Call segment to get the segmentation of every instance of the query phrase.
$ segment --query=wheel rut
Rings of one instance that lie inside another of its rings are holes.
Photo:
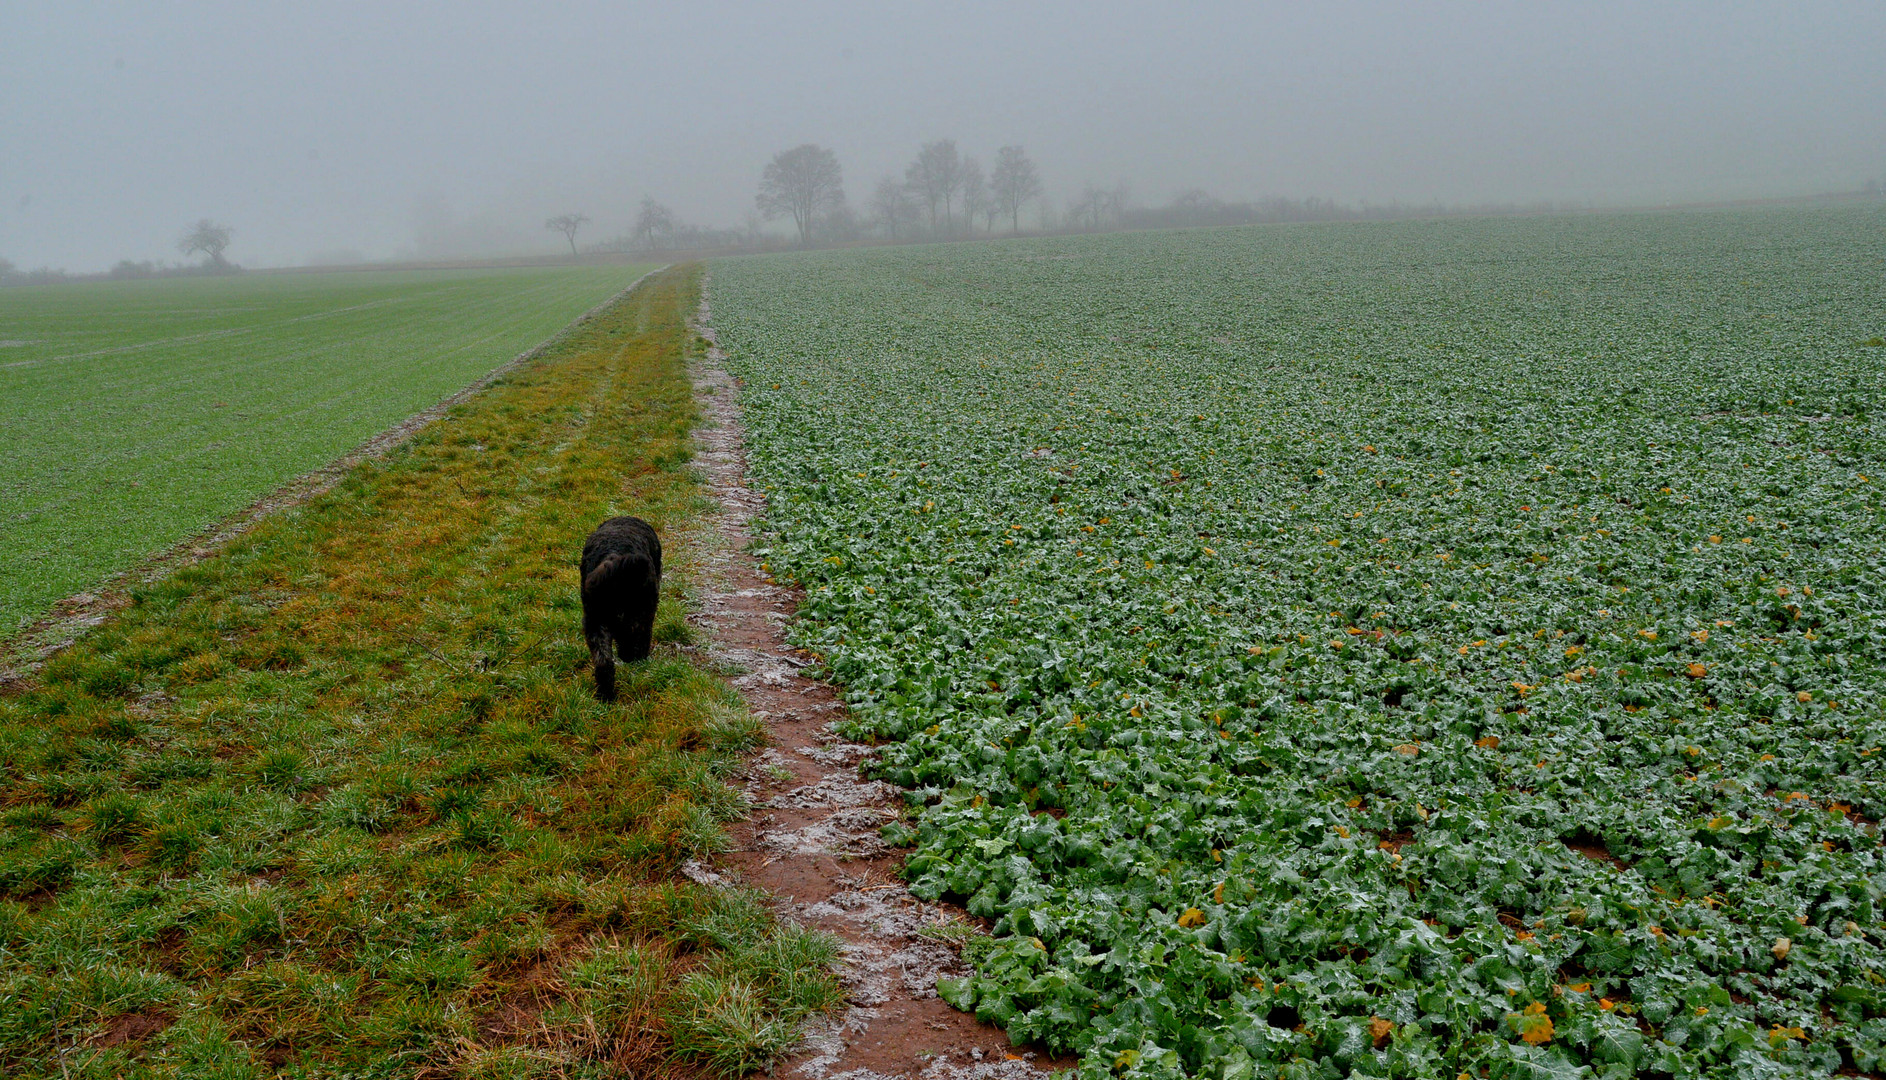
[[[731,680],[768,731],[769,745],[752,758],[742,780],[753,807],[751,818],[730,828],[735,848],[710,865],[690,864],[688,874],[699,881],[745,883],[772,892],[782,917],[833,933],[843,942],[842,975],[848,1002],[843,1015],[814,1027],[801,1050],[775,1068],[774,1075],[851,1080],[909,1077],[925,1080],[1032,1080],[1073,1062],[1048,1060],[1010,1046],[1004,1033],[946,1005],[935,993],[936,978],[968,973],[949,938],[976,923],[959,909],[916,899],[898,876],[904,856],[879,840],[879,828],[903,814],[902,794],[890,784],[860,778],[860,766],[876,752],[832,731],[846,709],[829,684],[803,675],[811,658],[787,645],[784,632],[798,602],[796,592],[771,582],[749,549],[754,519],[764,510],[764,494],[748,487],[738,382],[727,373],[711,327],[705,286],[695,328],[711,345],[692,373],[703,417],[696,460],[719,507],[685,545],[698,592],[691,617],[712,660],[739,672]]]

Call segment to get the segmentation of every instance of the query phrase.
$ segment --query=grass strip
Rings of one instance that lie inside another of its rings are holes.
[[[706,505],[688,462],[696,414],[685,365],[700,270],[686,266],[658,275],[535,363],[515,371],[385,458],[362,464],[331,491],[265,522],[214,557],[138,592],[132,605],[0,697],[0,1072],[10,1076],[596,1076],[660,1070],[688,1060],[727,1074],[762,1065],[790,1044],[802,1019],[838,1003],[831,940],[775,924],[763,897],[680,881],[680,864],[726,843],[720,826],[744,808],[723,777],[762,732],[727,685],[671,646],[627,672],[618,706],[593,701],[580,637],[575,556],[589,527],[607,515],[634,512],[670,533]],[[685,642],[681,575],[670,572],[658,620],[658,641]]]
[[[652,266],[623,266],[542,270],[373,272],[269,275],[94,283],[1,291],[0,359],[0,554],[0,640],[30,628],[51,606],[142,564],[151,554],[188,542],[284,484],[477,381],[619,291]]]

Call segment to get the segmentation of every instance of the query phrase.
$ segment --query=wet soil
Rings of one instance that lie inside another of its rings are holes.
[[[936,978],[968,973],[950,939],[978,923],[959,909],[911,897],[898,876],[904,856],[878,839],[880,827],[905,815],[902,793],[890,785],[861,778],[859,765],[873,757],[873,748],[843,739],[831,729],[845,708],[829,684],[802,675],[812,659],[787,645],[784,631],[798,601],[794,591],[771,582],[748,550],[752,521],[763,509],[764,495],[747,486],[738,384],[724,371],[720,351],[713,347],[692,373],[704,418],[697,459],[720,510],[705,523],[713,533],[689,539],[691,577],[697,584],[694,621],[711,657],[729,670],[754,715],[766,723],[771,743],[751,760],[744,781],[755,812],[732,830],[736,849],[710,866],[690,865],[696,880],[744,882],[775,894],[781,916],[834,933],[843,943],[844,1014],[814,1028],[802,1051],[776,1068],[775,1075],[858,1080],[911,1076],[923,1080],[1031,1080],[1071,1064],[1011,1046],[1004,1033],[946,1005],[935,995]],[[696,329],[712,343],[708,303],[704,298]]]

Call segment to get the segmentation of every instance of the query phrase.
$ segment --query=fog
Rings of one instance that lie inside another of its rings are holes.
[[[879,176],[899,175],[923,141],[947,137],[986,164],[1001,144],[1025,145],[1052,199],[1064,204],[1086,183],[1123,187],[1150,204],[1197,186],[1224,198],[1315,196],[1349,202],[1554,202],[1620,207],[1850,191],[1886,175],[1886,4],[1855,2],[1490,4],[1300,3],[683,3],[101,3],[11,4],[0,17],[0,256],[20,266],[100,270],[121,259],[175,260],[183,228],[206,215],[235,229],[228,257],[247,266],[294,265],[318,259],[567,251],[543,219],[567,211],[589,215],[584,244],[624,232],[644,194],[694,223],[737,226],[752,212],[756,181],[773,151],[811,141],[836,151],[852,204],[863,205]]]

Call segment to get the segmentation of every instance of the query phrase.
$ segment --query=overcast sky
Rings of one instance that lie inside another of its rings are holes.
[[[595,220],[584,241],[621,231],[646,193],[695,223],[739,225],[769,153],[808,140],[836,149],[853,203],[863,203],[878,176],[900,172],[923,140],[949,136],[986,164],[999,144],[1025,144],[1059,202],[1086,182],[1126,183],[1144,204],[1196,185],[1227,198],[1315,195],[1349,201],[1561,201],[1622,205],[1850,190],[1886,175],[1886,5],[1879,2],[1285,3],[736,3],[561,0],[557,3],[88,2],[9,3],[0,14],[0,256],[22,266],[99,270],[122,258],[171,260],[185,223],[207,215],[236,228],[230,258],[252,266],[291,265],[337,250],[382,257],[413,253],[422,227],[489,249],[554,251],[562,239],[541,229],[546,215],[581,210]]]

